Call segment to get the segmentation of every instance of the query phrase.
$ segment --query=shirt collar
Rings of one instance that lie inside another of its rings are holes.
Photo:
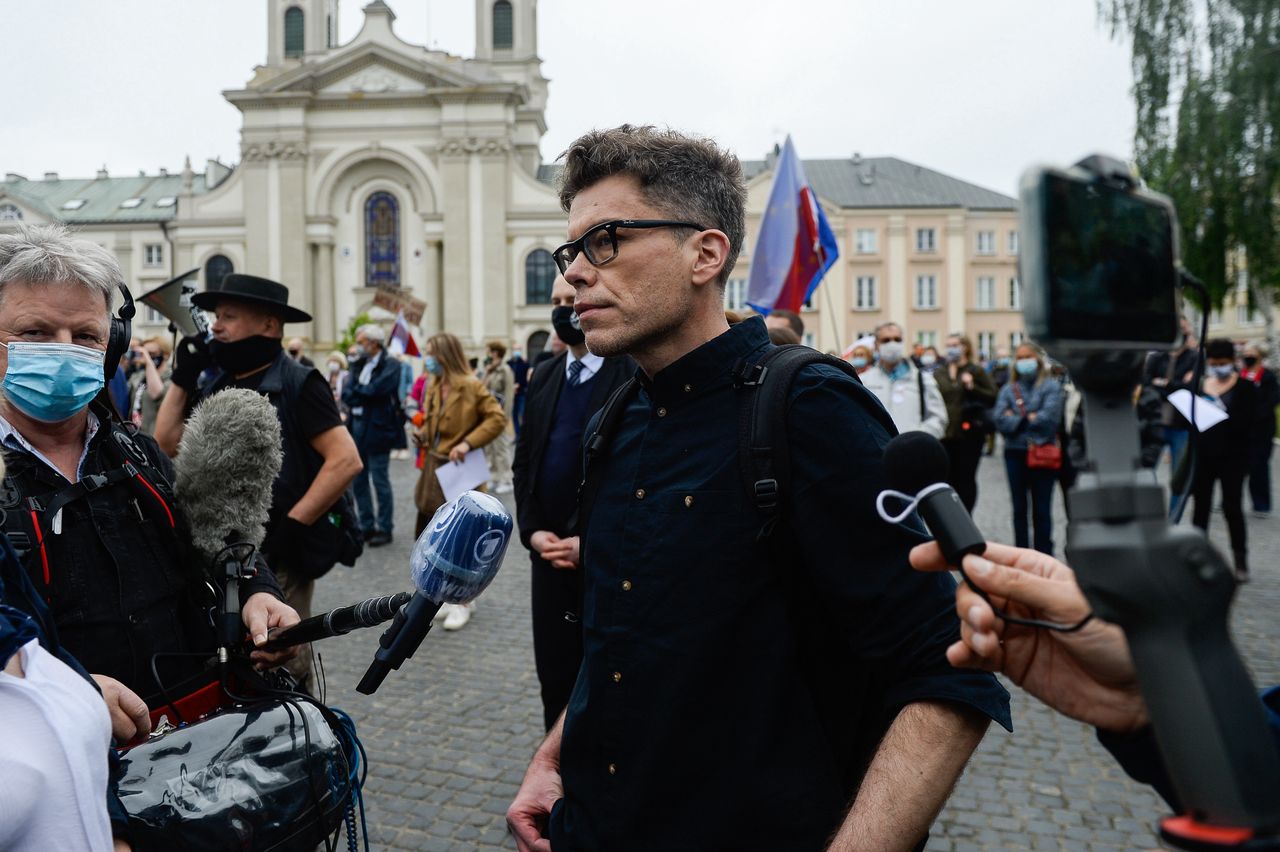
[[[896,364],[892,370],[885,370],[882,363],[878,366],[888,377],[891,382],[899,381],[908,376],[911,371],[909,359],[905,358]]]
[[[568,377],[570,365],[576,361],[580,361],[583,367],[579,377],[579,382],[584,381],[598,372],[602,367],[604,360],[603,356],[595,355],[589,351],[580,359],[576,358],[571,351],[566,350],[565,371]]]
[[[731,382],[734,369],[741,361],[769,344],[769,337],[762,317],[755,316],[731,326],[728,330],[686,354],[662,370],[651,380],[639,369],[638,374],[643,387],[656,400],[670,402],[695,396]]]
[[[25,437],[9,422],[0,415],[0,446],[9,449],[25,452],[34,456],[55,472],[60,472],[59,468],[42,453],[29,443]],[[89,410],[87,414],[87,425],[84,446],[78,461],[76,472],[78,480],[91,443],[99,429],[100,421],[93,411]]]

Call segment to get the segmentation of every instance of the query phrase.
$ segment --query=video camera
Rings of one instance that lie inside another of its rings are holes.
[[[1025,286],[1024,315],[1028,334],[1067,367],[1082,393],[1088,460],[1069,496],[1068,559],[1096,615],[1124,628],[1161,754],[1186,814],[1160,823],[1163,839],[1182,848],[1280,848],[1280,761],[1256,690],[1229,636],[1228,613],[1237,582],[1223,559],[1199,530],[1169,524],[1165,491],[1141,464],[1133,396],[1147,352],[1177,346],[1183,286],[1199,286],[1179,265],[1177,217],[1169,198],[1145,189],[1122,161],[1094,155],[1068,169],[1036,168],[1025,173],[1020,186],[1021,274]]]

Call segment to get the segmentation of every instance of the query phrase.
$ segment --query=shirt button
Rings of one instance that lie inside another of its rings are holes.
[[[609,763],[607,769],[608,773],[611,775],[616,775],[617,768],[615,763]]]
[[[687,507],[691,507],[693,503],[693,495],[686,495],[684,498],[684,505]]]
[[[645,490],[643,488],[635,490],[635,495],[636,499],[640,499],[640,500],[644,499],[645,495]]]
[[[660,417],[665,417],[667,413],[666,407],[660,407],[657,411],[657,415]]]
[[[633,586],[632,582],[629,580],[623,580],[621,584],[622,591],[630,591]]]
[[[619,683],[623,677],[620,672],[615,671],[612,675],[612,678],[615,683]]]
[[[688,393],[692,391],[692,386],[689,384],[685,384],[683,388],[684,392]]]

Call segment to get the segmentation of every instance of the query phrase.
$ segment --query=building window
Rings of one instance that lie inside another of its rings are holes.
[[[497,0],[493,6],[493,50],[511,50],[513,46],[513,13],[512,4],[507,0]]]
[[[167,318],[152,306],[146,304],[145,309],[145,322],[148,324],[162,324],[168,322]]]
[[[725,293],[725,310],[739,312],[746,308],[746,299],[747,279],[733,279],[727,282]]]
[[[980,255],[995,255],[995,231],[984,230],[977,233],[976,253]]]
[[[806,347],[817,349],[815,333],[806,331],[802,336],[802,342]]]
[[[987,276],[977,277],[976,296],[976,302],[975,306],[977,310],[991,310],[995,309],[995,281],[994,277]]]
[[[1209,318],[1209,326],[1221,326],[1223,323],[1222,314],[1220,309],[1215,308],[1211,310]]]
[[[1247,303],[1237,304],[1237,324],[1242,325],[1260,325],[1265,322],[1261,314],[1256,308],[1251,308]]]
[[[400,283],[398,202],[391,193],[380,191],[372,194],[365,203],[366,286],[399,288]]]
[[[218,254],[210,257],[206,262],[204,268],[204,280],[206,289],[216,288],[226,276],[234,271],[233,263],[224,255]]]
[[[284,54],[286,58],[300,57],[304,51],[304,14],[301,8],[295,6],[286,10],[284,16]]]
[[[1017,347],[1023,343],[1025,336],[1022,331],[1015,331],[1010,333],[1009,339],[1010,341],[1010,349],[1011,353],[1016,352]]]
[[[1021,310],[1021,298],[1022,290],[1020,280],[1016,276],[1009,279],[1009,308],[1012,310]]]
[[[878,233],[875,229],[865,228],[860,228],[856,230],[855,239],[855,250],[857,254],[874,254],[878,252],[878,246],[877,242]]]
[[[917,275],[916,280],[915,297],[915,308],[920,309],[934,309],[938,308],[937,293],[937,280],[935,275]]]
[[[23,217],[20,209],[16,205],[5,203],[7,204],[0,204],[0,221],[21,221]]]
[[[872,276],[859,276],[856,280],[855,307],[858,310],[873,310],[878,308],[878,302],[876,288],[876,278]]]
[[[550,304],[552,295],[552,289],[557,273],[555,262],[550,252],[544,249],[536,249],[527,256],[525,266],[526,304]]]
[[[916,248],[917,252],[932,252],[936,251],[936,231],[932,228],[920,228],[916,230]]]
[[[937,343],[937,331],[919,331],[916,335],[916,342],[923,347],[936,347]]]
[[[978,353],[980,358],[985,359],[993,358],[995,353],[995,332],[979,332],[978,337]]]
[[[144,265],[147,267],[158,267],[164,265],[164,248],[163,244],[154,243],[144,244]]]
[[[1016,230],[1012,230],[1008,232],[1008,252],[1012,255],[1017,255],[1019,252],[1019,232]]]
[[[332,15],[326,15],[326,47],[331,49],[334,45],[333,24],[333,19]]]

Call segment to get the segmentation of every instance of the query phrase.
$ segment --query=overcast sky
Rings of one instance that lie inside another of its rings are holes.
[[[1129,157],[1132,144],[1133,116],[1127,48],[1098,24],[1093,0],[649,0],[540,0],[538,46],[551,87],[542,157],[550,162],[583,130],[630,121],[663,124],[711,135],[746,159],[757,159],[789,132],[803,158],[895,156],[1013,195],[1019,172],[1032,162],[1068,163],[1093,150]],[[0,0],[1,105],[0,170],[37,178],[49,170],[68,178],[90,176],[104,164],[113,175],[180,168],[187,154],[199,172],[206,157],[238,162],[240,115],[219,93],[243,86],[266,55],[266,0]],[[387,0],[397,15],[398,36],[467,57],[474,54],[474,5],[463,0]],[[359,30],[364,1],[341,0],[339,38],[345,43]]]

